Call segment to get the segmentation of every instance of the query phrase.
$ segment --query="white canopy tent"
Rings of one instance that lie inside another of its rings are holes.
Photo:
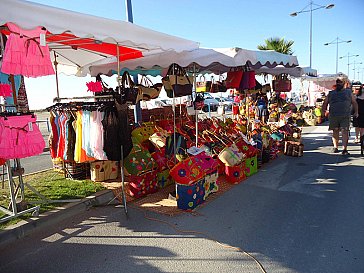
[[[196,42],[151,30],[128,22],[103,18],[57,8],[21,0],[1,0],[0,25],[3,31],[7,22],[11,22],[16,24],[25,29],[31,29],[40,26],[45,27],[48,31],[46,39],[51,51],[56,53],[59,66],[59,70],[68,74],[76,74],[78,69],[90,63],[114,56],[117,56],[117,48],[119,51],[120,60],[135,59],[153,53],[172,50],[179,52],[186,50],[192,50],[198,48],[199,44]],[[54,53],[50,55],[54,58]]]
[[[264,67],[269,70],[279,65],[287,69],[298,66],[298,61],[296,56],[283,54],[273,51],[267,51],[249,50],[238,48],[199,48],[194,50],[180,52],[170,51],[153,54],[133,60],[126,60],[121,63],[121,68],[126,68],[131,70],[164,69],[168,68],[171,63],[176,63],[183,67],[188,67],[194,64],[197,66],[199,71],[213,72],[217,74],[227,72],[233,67],[246,66],[258,72],[260,68]],[[91,74],[93,77],[100,73],[110,75],[117,71],[117,65],[116,58],[112,57],[86,66],[80,69],[82,75]]]

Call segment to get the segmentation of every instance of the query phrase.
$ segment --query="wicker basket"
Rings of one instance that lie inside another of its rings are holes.
[[[87,162],[83,163],[77,163],[73,161],[69,162],[65,162],[65,177],[74,180],[79,180],[90,179],[90,163]]]

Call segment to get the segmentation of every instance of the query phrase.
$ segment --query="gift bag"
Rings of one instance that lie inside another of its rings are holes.
[[[245,161],[245,175],[248,177],[256,173],[257,173],[258,169],[257,155],[254,155],[256,156],[246,158]]]
[[[112,179],[116,179],[118,176],[118,172],[119,168],[118,161],[95,161],[90,163],[91,176],[91,180],[96,182],[100,182]]]
[[[165,147],[167,139],[170,135],[166,130],[162,129],[157,131],[150,136],[149,139],[157,148],[161,148]]]
[[[226,180],[228,183],[237,184],[241,182],[246,179],[245,170],[245,161],[235,166],[225,166],[225,172]]]
[[[182,67],[177,64],[171,64],[169,68],[166,76],[162,78],[162,81],[163,85],[168,97],[172,98],[175,97],[179,97],[187,95],[192,95],[193,80],[193,76],[188,76],[187,74]]]
[[[138,175],[150,170],[154,170],[158,168],[157,164],[151,156],[151,155],[147,150],[143,149],[141,145],[134,142],[133,147],[133,148],[130,153],[124,160],[124,167],[129,174],[134,175]]]
[[[170,174],[173,179],[177,183],[185,185],[189,185],[193,184],[204,177],[205,173],[201,166],[200,164],[199,166],[199,160],[194,156],[189,156],[188,158],[182,161],[176,163],[176,165],[170,170]]]
[[[231,144],[233,145],[226,147],[220,152],[218,156],[221,161],[226,165],[229,166],[233,166],[237,165],[242,162],[242,161],[244,158],[244,154],[241,152],[240,151],[235,144]]]
[[[139,175],[131,175],[126,177],[127,181],[129,182],[128,185],[129,193],[132,197],[139,198],[158,191],[157,172],[156,170],[151,170],[153,171],[148,171],[143,173]]]
[[[160,171],[157,174],[158,187],[160,188],[164,188],[174,183],[172,179],[169,174],[169,169],[164,169],[166,170]]]
[[[176,183],[176,196],[177,206],[179,209],[186,210],[192,210],[205,201],[205,189],[204,184],[205,180],[206,179],[202,178],[201,179],[190,185]]]
[[[217,168],[212,172],[211,172],[205,176],[204,189],[205,187],[205,194],[204,199],[205,199],[211,194],[217,192],[219,188],[218,183],[218,178],[219,174],[218,173]]]
[[[150,123],[146,122],[144,123],[143,123],[139,126],[133,129],[131,133],[132,138],[138,143],[141,143],[149,139],[151,135],[153,135],[155,132],[155,126],[151,121]]]

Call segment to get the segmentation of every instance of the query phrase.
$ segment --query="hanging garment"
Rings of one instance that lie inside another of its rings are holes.
[[[104,113],[99,111],[93,111],[92,113],[91,111],[90,122],[90,144],[93,156],[95,158],[98,160],[107,160],[107,157],[103,149],[104,145],[104,141],[103,137],[104,133],[103,127],[101,122],[103,118]]]
[[[76,137],[75,148],[74,161],[78,163],[82,163],[95,160],[95,158],[87,156],[86,152],[85,151],[82,147],[83,127],[82,129],[83,120],[82,122],[83,115],[81,110],[77,112],[76,129]]]
[[[120,104],[115,102],[116,107],[108,107],[104,109],[105,114],[102,123],[104,131],[104,150],[108,159],[114,161],[119,161],[121,158],[121,147],[123,147],[123,158],[125,158],[130,152],[133,146],[131,138],[131,133],[130,126],[128,120],[128,109],[126,104]]]
[[[0,117],[0,158],[6,159],[10,159],[23,158],[32,156],[37,155],[42,153],[45,147],[45,143],[42,135],[36,123],[36,119],[35,115],[22,115],[18,116],[10,116]]]
[[[22,112],[24,113],[29,112],[29,106],[28,102],[26,89],[25,87],[24,76],[21,76],[21,82],[20,86],[18,90],[17,99],[18,108],[18,112]]]
[[[11,32],[6,43],[2,66],[1,69],[2,73],[17,75],[23,75],[27,77],[36,77],[55,74],[50,57],[49,49],[47,45],[42,45],[40,37],[45,36],[46,32],[41,26],[31,30],[25,30],[12,23],[6,23]]]
[[[73,114],[70,114],[69,118],[67,122],[67,147],[66,152],[65,159],[69,161],[73,161],[74,160],[75,144],[76,140],[75,123],[75,119]]]

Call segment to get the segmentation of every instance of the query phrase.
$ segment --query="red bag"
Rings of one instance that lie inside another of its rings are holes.
[[[233,88],[237,89],[241,86],[240,85],[243,75],[243,71],[241,70],[237,70],[239,71],[231,71],[227,72],[227,77],[225,81],[226,85],[226,88]]]
[[[170,171],[170,175],[176,182],[176,183],[184,185],[190,185],[201,179],[205,176],[205,172],[199,164],[199,160],[194,156],[191,156],[186,159],[177,163]]]
[[[128,177],[129,185],[129,194],[135,198],[139,198],[151,193],[155,193],[158,189],[157,172],[157,170],[152,170],[154,171],[149,171],[140,175],[132,175]]]
[[[274,91],[285,92],[290,92],[292,88],[291,80],[289,79],[279,79],[277,80],[273,80],[273,89]]]
[[[226,180],[228,183],[237,184],[241,182],[246,179],[245,170],[245,161],[243,161],[243,162],[235,166],[225,166],[225,170]]]

